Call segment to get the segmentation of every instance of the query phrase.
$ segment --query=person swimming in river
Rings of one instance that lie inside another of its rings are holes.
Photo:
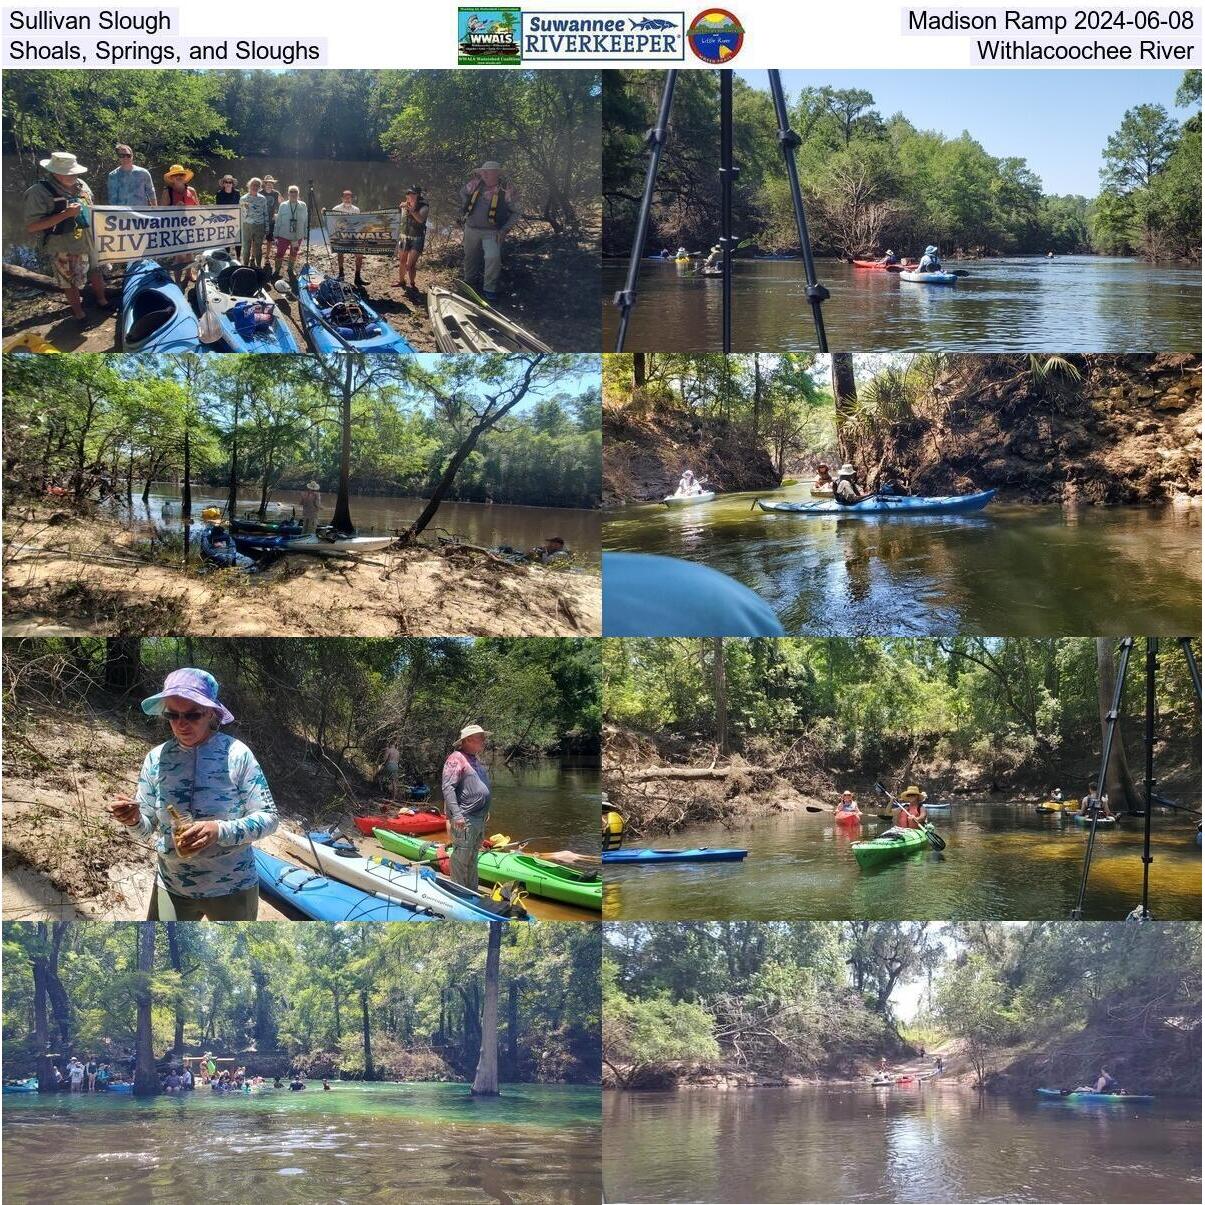
[[[856,471],[851,464],[847,463],[840,467],[833,492],[834,500],[841,506],[851,506],[875,496],[874,492],[864,493],[859,491],[856,482]]]

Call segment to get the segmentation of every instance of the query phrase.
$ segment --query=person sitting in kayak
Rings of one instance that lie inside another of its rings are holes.
[[[881,471],[881,478],[878,492],[882,495],[887,495],[901,497],[910,495],[910,490],[903,476],[891,466],[884,466]]]
[[[205,525],[199,538],[200,551],[203,560],[216,566],[242,569],[252,572],[257,568],[255,561],[239,552],[231,535],[222,524],[220,510],[216,507],[207,507],[202,512],[201,517]]]
[[[842,793],[841,799],[835,810],[835,816],[852,815],[860,818],[861,814],[859,806],[852,792],[847,790]]]
[[[889,248],[883,257],[877,262],[883,266],[895,265],[900,263],[899,257]]]
[[[846,463],[840,467],[833,492],[834,500],[841,506],[851,506],[875,496],[874,492],[868,493],[862,493],[858,490],[855,479],[856,471],[851,464]]]
[[[816,476],[812,484],[812,492],[814,493],[818,490],[831,492],[835,484],[829,465],[821,460],[816,467]]]
[[[611,807],[604,796],[602,803],[602,850],[611,851],[620,849],[623,842],[625,823],[622,815]]]
[[[921,273],[934,273],[943,271],[942,265],[938,248],[934,245],[928,245],[925,250],[924,254],[914,271]]]
[[[1102,1067],[1100,1075],[1094,1085],[1093,1090],[1099,1093],[1113,1093],[1118,1091],[1118,1082],[1106,1069]]]
[[[912,784],[900,796],[903,805],[896,815],[896,826],[902,828],[922,828],[928,821],[927,812],[923,805],[927,795],[918,787]]]
[[[700,484],[691,470],[687,469],[682,472],[674,496],[692,496],[703,493]]]
[[[722,259],[722,248],[721,244],[717,243],[711,249],[707,257],[701,266],[700,270],[704,270],[719,267]]]
[[[1081,799],[1080,808],[1080,813],[1086,817],[1096,814],[1106,819],[1113,817],[1109,806],[1107,792],[1103,792],[1099,797],[1096,793],[1096,783],[1093,779],[1089,784],[1088,793]]]
[[[676,257],[678,259],[684,259],[689,258],[689,253],[684,246],[680,246],[677,250]]]

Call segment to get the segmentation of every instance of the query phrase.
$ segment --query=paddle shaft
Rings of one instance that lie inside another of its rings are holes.
[[[939,852],[945,848],[945,841],[928,826],[924,825],[919,828],[925,835],[932,847]],[[901,811],[905,810],[903,805],[891,795],[881,783],[876,781],[875,788],[886,797],[893,807]]]

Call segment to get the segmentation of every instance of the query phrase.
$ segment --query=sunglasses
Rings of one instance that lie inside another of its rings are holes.
[[[130,154],[126,154],[124,153],[118,156],[121,159],[132,159],[134,155]]]
[[[193,710],[186,712],[176,712],[165,709],[161,714],[170,722],[182,722],[194,723],[206,716],[206,712],[199,710]]]

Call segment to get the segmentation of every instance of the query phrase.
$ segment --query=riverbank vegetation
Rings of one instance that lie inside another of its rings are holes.
[[[221,1070],[245,1066],[248,1076],[472,1083],[474,1092],[497,1092],[498,1082],[598,1082],[598,933],[578,925],[497,926],[398,924],[270,925],[5,923],[3,1050],[7,1078],[35,1074],[46,1092],[54,1091],[53,1066],[65,1071],[69,1057],[108,1063],[143,1096],[157,1095],[168,1067],[212,1051]]]
[[[605,356],[603,366],[604,504],[657,499],[672,491],[684,466],[721,492],[771,489],[796,476],[811,477],[817,461],[851,461],[867,490],[890,478],[918,494],[950,494],[996,487],[1007,500],[1036,502],[1149,504],[1200,497],[1201,362],[1199,355],[1141,355],[976,356],[938,353],[818,356],[804,353],[736,355],[640,353]]]
[[[601,709],[597,644],[578,640],[436,640],[242,639],[11,639],[4,641],[4,839],[6,876],[23,868],[34,876],[29,883],[59,893],[83,916],[129,915],[143,897],[154,867],[150,847],[113,823],[105,809],[115,793],[130,791],[146,752],[163,737],[162,722],[142,714],[139,700],[157,691],[166,674],[185,664],[213,672],[237,721],[228,730],[249,745],[263,768],[283,818],[304,830],[364,811],[388,789],[376,778],[387,744],[399,749],[402,773],[421,776],[438,795],[439,770],[461,726],[482,721],[491,729],[491,760],[499,784],[547,756],[597,760]],[[544,836],[549,824],[534,801],[516,838]],[[6,892],[7,907],[15,910],[19,896]],[[592,824],[582,842],[598,841]]]
[[[5,364],[5,512],[9,622],[84,634],[353,634],[578,635],[600,628],[597,547],[568,545],[569,556],[547,564],[522,559],[533,542],[521,533],[500,533],[499,545],[519,548],[510,560],[477,543],[439,512],[443,502],[509,503],[574,509],[598,505],[601,443],[596,358],[539,354],[532,356],[147,357],[11,356]],[[207,486],[223,501],[224,518],[268,517],[275,490],[303,488],[311,478],[325,491],[318,520],[339,533],[395,537],[373,560],[287,555],[250,580],[242,570],[217,570],[201,560],[196,544],[204,526],[192,490]],[[407,522],[380,533],[354,521],[353,494],[420,499]],[[156,482],[169,482],[171,515],[146,505]],[[481,607],[483,589],[495,606]]]
[[[995,1092],[1031,1093],[1038,1086],[1074,1087],[1095,1077],[1104,1063],[1129,1091],[1190,1096],[1199,1093],[1201,1045],[1200,928],[1197,924],[979,923],[940,925],[922,922],[618,923],[607,927],[603,963],[603,1084],[618,1088],[771,1086],[809,1080],[869,1079],[884,1059],[892,1072],[923,1078],[939,1073],[945,1078]],[[907,995],[917,1003],[904,1014],[899,1003]]]
[[[936,802],[953,796],[1040,801],[1058,787],[1071,799],[1097,770],[1102,719],[1110,706],[1118,667],[1112,640],[1080,638],[1032,639],[951,637],[944,639],[632,639],[603,641],[605,780],[610,798],[636,834],[667,832],[698,821],[733,821],[806,806],[830,811],[843,789],[852,788],[867,808],[876,778],[896,787],[918,780]],[[1161,792],[1199,810],[1199,715],[1179,650],[1168,640],[1158,661],[1159,734],[1156,747]],[[1108,794],[1116,811],[1141,808],[1142,670],[1134,656],[1123,695],[1122,722],[1108,773]]]
[[[885,117],[870,90],[809,86],[787,100],[791,126],[802,140],[797,157],[815,250],[848,259],[881,253],[889,246],[911,254],[934,242],[951,256],[1097,253],[1199,261],[1201,213],[1200,71],[1187,72],[1176,93],[1130,109],[1102,152],[1101,191],[1097,197],[1048,195],[1022,154],[991,155],[969,130],[954,138],[917,127],[903,112]],[[649,249],[711,246],[719,207],[718,80],[707,74],[680,76],[650,224]],[[747,253],[782,253],[799,250],[770,93],[738,77],[734,79],[735,233]],[[646,163],[644,132],[654,124],[664,82],[663,72],[620,70],[605,75],[602,110],[604,255],[629,254]],[[1183,120],[1169,112],[1168,105],[1190,112]]]

